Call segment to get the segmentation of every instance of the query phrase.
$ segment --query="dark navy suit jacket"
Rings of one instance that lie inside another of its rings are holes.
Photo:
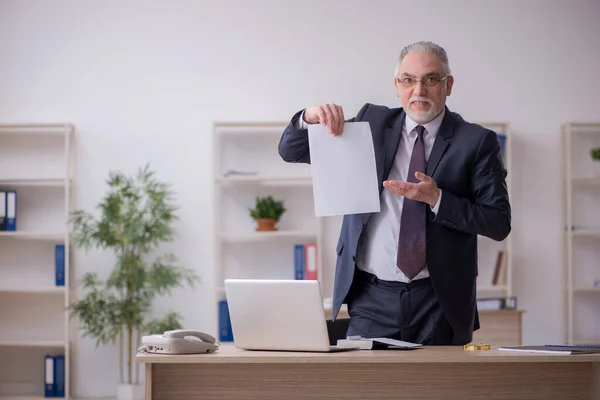
[[[467,122],[459,115],[446,108],[445,115],[439,130],[426,166],[426,174],[432,177],[443,192],[437,215],[431,212],[427,224],[427,263],[431,281],[446,316],[454,331],[454,342],[459,343],[469,343],[472,339],[472,332],[480,328],[476,304],[477,250],[477,234],[499,241],[504,240],[511,231],[511,211],[505,178],[507,173],[502,160],[499,141],[496,133],[479,125]],[[405,114],[403,109],[369,104],[365,104],[349,122],[367,121],[370,125],[373,139],[380,192],[384,189],[382,183],[389,175],[401,137]],[[336,249],[337,255],[333,300],[333,318],[335,319],[349,292],[354,276],[356,251],[363,230],[371,214],[344,215]],[[283,133],[278,148],[280,156],[287,162],[310,163],[310,156],[307,130],[297,130],[294,125],[302,110],[293,116]]]

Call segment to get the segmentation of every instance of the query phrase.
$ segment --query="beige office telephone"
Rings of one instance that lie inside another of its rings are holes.
[[[142,352],[164,354],[190,354],[211,353],[217,351],[220,345],[213,336],[205,333],[193,330],[171,330],[163,333],[162,335],[158,334],[143,336],[141,342],[142,346],[137,351]]]

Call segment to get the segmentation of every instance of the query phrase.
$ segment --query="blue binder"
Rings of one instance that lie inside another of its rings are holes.
[[[56,286],[65,286],[65,245],[61,244],[55,245],[55,282]]]
[[[65,397],[65,370],[64,355],[56,355],[54,358],[54,371],[55,393],[55,397]]]
[[[503,157],[504,157],[504,155],[506,144],[506,135],[502,134],[497,134],[500,146],[500,151]]]
[[[45,391],[44,393],[45,397],[55,397],[55,383],[54,374],[55,376],[54,369],[55,371],[54,362],[54,357],[50,355],[46,355],[44,361],[44,383]]]
[[[223,300],[219,302],[219,342],[229,342],[233,341],[233,335],[228,307],[227,300]]]
[[[301,280],[305,279],[305,246],[302,244],[295,244],[294,247],[294,278],[297,280]]]

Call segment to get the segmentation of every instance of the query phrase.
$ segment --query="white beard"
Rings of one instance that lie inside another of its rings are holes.
[[[435,107],[428,99],[421,97],[416,96],[409,100],[409,107],[405,110],[407,114],[411,119],[417,123],[422,125],[427,123],[431,121],[437,117],[442,111],[442,107]],[[430,109],[426,111],[414,111],[410,109],[410,104],[414,101],[426,101],[430,105]]]

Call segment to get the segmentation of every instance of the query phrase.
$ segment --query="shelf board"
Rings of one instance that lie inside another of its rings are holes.
[[[28,294],[64,294],[66,291],[65,287],[37,287],[39,288],[31,287],[30,288],[24,287],[13,287],[15,288],[7,287],[0,287],[0,293],[5,293]]]
[[[585,237],[583,236],[592,237],[600,237],[600,229],[598,228],[580,228],[576,229],[572,229],[571,234],[574,236]]]
[[[578,292],[590,292],[594,293],[595,292],[600,293],[600,287],[588,286],[578,286],[573,288],[573,291]]]
[[[589,128],[596,129],[600,130],[600,123],[594,122],[571,122],[564,125],[565,127],[578,128]]]
[[[587,185],[591,186],[600,185],[600,177],[573,177],[571,181],[575,184],[583,185]]]
[[[312,176],[293,176],[289,177],[281,176],[265,176],[243,175],[238,176],[222,177],[215,178],[215,181],[219,183],[242,183],[246,184],[251,183],[274,186],[305,186],[312,185]]]
[[[65,239],[65,233],[53,232],[46,232],[24,231],[0,231],[0,237],[11,237],[20,239],[43,240],[53,240],[61,241]]]
[[[62,348],[66,346],[66,341],[14,341],[0,340],[0,347],[33,347],[56,348]]]
[[[259,135],[263,135],[267,136],[276,135],[281,136],[286,128],[287,123],[269,123],[268,125],[256,123],[257,124],[238,124],[232,123],[230,124],[227,123],[223,124],[217,124],[214,131],[219,135],[234,135],[238,136]]]
[[[317,234],[316,232],[306,231],[284,230],[268,232],[254,232],[242,234],[219,234],[222,240],[230,242],[251,242],[258,241],[281,238],[294,238],[301,239],[306,238],[311,239],[316,238]]]
[[[67,123],[62,123],[34,124],[30,123],[26,124],[18,124],[0,124],[0,134],[32,134],[61,135],[65,135],[74,130],[74,125]]]
[[[61,177],[51,178],[0,178],[0,186],[28,187],[64,187],[68,180],[70,183],[70,179],[60,178]]]
[[[43,396],[36,396],[16,395],[13,396],[9,395],[2,395],[4,396],[0,396],[0,400],[46,400],[47,398]]]

